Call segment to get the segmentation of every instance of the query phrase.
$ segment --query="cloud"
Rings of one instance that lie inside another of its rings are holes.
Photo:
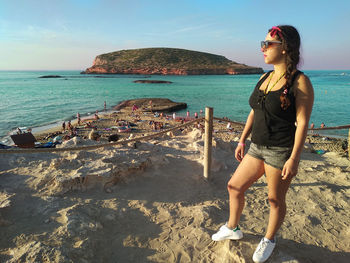
[[[14,43],[23,42],[34,43],[51,42],[55,41],[60,38],[64,37],[66,33],[61,30],[54,30],[49,28],[37,26],[29,24],[30,25],[21,26],[14,24],[10,25],[5,21],[0,21],[1,30],[1,34],[2,42],[7,42],[10,46]]]
[[[176,33],[186,32],[191,31],[195,31],[210,27],[213,24],[206,24],[208,25],[204,25],[192,26],[186,27],[176,30],[172,32],[173,34]]]
[[[157,37],[162,37],[175,38],[177,39],[181,37],[186,37],[190,34],[191,37],[202,35],[208,36],[209,35],[213,37],[221,37],[225,33],[221,30],[211,30],[211,29],[215,24],[211,23],[210,24],[198,25],[189,26],[175,29],[173,30],[168,30],[168,28],[164,29],[154,29],[159,31],[150,32],[146,32],[142,34],[145,36],[152,37],[152,38]]]
[[[60,32],[54,31],[50,29],[40,27],[36,26],[28,25],[24,31],[18,33],[21,35],[30,39],[42,40],[47,41],[56,40],[61,34]]]

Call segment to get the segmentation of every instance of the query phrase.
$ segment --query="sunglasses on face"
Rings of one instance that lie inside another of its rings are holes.
[[[275,44],[279,44],[283,43],[280,41],[276,41],[269,40],[265,41],[261,41],[261,48],[266,48],[266,49]]]

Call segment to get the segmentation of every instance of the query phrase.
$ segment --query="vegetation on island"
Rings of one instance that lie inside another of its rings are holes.
[[[92,67],[88,68],[84,73],[112,73],[161,74],[233,74],[256,73],[263,72],[262,68],[252,67],[232,61],[223,56],[202,52],[173,48],[142,48],[144,49],[122,50],[104,54],[97,56]]]

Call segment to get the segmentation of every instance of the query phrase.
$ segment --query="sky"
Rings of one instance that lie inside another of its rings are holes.
[[[236,62],[271,69],[270,65],[265,65],[260,48],[260,41],[264,40],[268,29],[276,25],[288,24],[297,27],[301,36],[302,70],[350,70],[350,0],[262,0],[152,0],[0,0],[0,70],[84,70],[90,66],[97,55],[125,49],[156,47],[182,48],[222,55]]]

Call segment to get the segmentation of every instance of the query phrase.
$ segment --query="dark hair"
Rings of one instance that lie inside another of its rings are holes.
[[[280,28],[280,34],[275,35],[278,40],[282,42],[282,47],[286,54],[286,66],[287,64],[285,79],[286,77],[286,85],[287,93],[282,93],[281,98],[281,107],[286,110],[290,104],[288,96],[289,90],[293,84],[293,76],[297,69],[297,67],[300,61],[300,37],[299,33],[295,27],[288,25],[280,25],[276,27]],[[274,29],[272,28],[268,31],[270,32]]]

